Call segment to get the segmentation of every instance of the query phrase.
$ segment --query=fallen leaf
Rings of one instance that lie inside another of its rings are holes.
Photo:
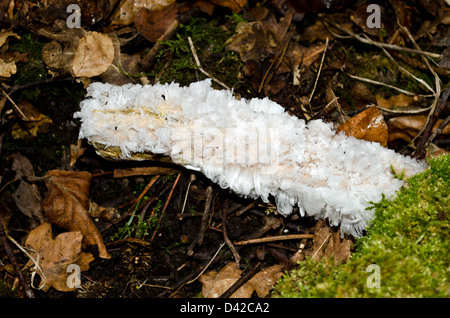
[[[114,57],[114,47],[111,39],[107,34],[95,32],[88,32],[79,42],[72,65],[72,70],[75,77],[92,77],[100,75],[108,69],[113,61]]]
[[[375,96],[376,98],[377,105],[381,107],[391,109],[391,108],[400,107],[408,107],[412,105],[414,101],[414,97],[403,94],[398,94],[400,95],[396,95],[389,97],[391,98],[386,99],[378,95]]]
[[[236,13],[239,13],[247,2],[247,0],[209,0],[213,3],[217,5],[225,7],[230,9]]]
[[[371,107],[351,118],[343,124],[337,128],[337,132],[344,132],[347,136],[352,136],[358,139],[362,139],[367,141],[378,142],[383,146],[387,146],[388,136],[388,127],[381,112],[375,107]]]
[[[38,188],[36,185],[25,180],[21,180],[17,189],[12,196],[19,210],[31,219],[35,219],[41,224],[45,222],[41,204],[41,196]],[[34,170],[30,160],[26,157],[19,153],[15,153],[11,168],[15,173],[16,171],[15,178],[21,178],[25,176],[34,176]]]
[[[0,59],[0,77],[9,77],[17,72],[17,68],[13,59],[4,61],[1,57]]]
[[[79,139],[78,138],[76,146],[75,144],[71,144],[70,147],[70,166],[73,167],[80,156],[85,152],[86,148],[87,147],[83,146],[82,139]]]
[[[9,36],[10,37],[14,37],[19,40],[21,39],[15,32],[11,31],[4,31],[0,32],[0,47],[4,45],[7,41]]]
[[[205,298],[217,298],[221,295],[237,281],[241,276],[242,272],[237,264],[233,262],[231,262],[226,265],[218,272],[213,270],[206,273],[200,277],[200,281],[202,284],[202,293]],[[236,294],[240,295],[238,289],[230,298],[236,297]]]
[[[14,139],[24,139],[36,137],[38,133],[46,133],[49,127],[52,123],[52,120],[48,116],[44,115],[37,110],[32,104],[25,100],[23,100],[17,105],[21,112],[22,113],[17,112],[17,116],[21,118],[21,121],[14,123],[11,133]],[[25,117],[22,116],[25,115]]]
[[[202,293],[205,298],[216,298],[223,294],[227,290],[241,277],[242,272],[236,263],[232,262],[227,264],[219,272],[213,271],[208,272],[200,277],[200,281],[202,284]],[[260,298],[266,297],[277,281],[282,275],[283,265],[275,265],[262,270],[256,274],[235,292],[231,296],[230,298],[250,298],[255,291]]]
[[[326,221],[320,219],[316,224],[316,226],[313,241],[313,245],[311,249],[305,250],[305,254],[310,257],[314,260],[320,259],[324,257],[329,257],[333,256],[336,263],[338,264],[346,262],[350,256],[351,244],[352,244],[350,239],[340,237],[340,229],[336,230],[327,225]]]
[[[110,259],[110,256],[107,251],[100,233],[88,215],[89,203],[88,195],[92,176],[89,172],[79,171],[72,171],[52,170],[46,174],[46,185],[48,189],[48,193],[42,203],[45,215],[50,223],[70,231],[80,231],[83,236],[83,241],[88,245],[97,245],[100,258]]]
[[[118,8],[112,16],[111,21],[111,26],[124,26],[132,24],[135,20],[138,13],[141,9],[146,9],[152,11],[160,10],[164,8],[173,4],[176,0],[126,0],[121,2]]]
[[[135,25],[138,32],[146,39],[150,42],[154,43],[158,41],[158,40],[175,21],[177,17],[177,6],[178,5],[174,4],[159,10],[155,10],[151,11],[147,9],[142,9],[137,13],[135,21]]]
[[[284,37],[290,24],[282,18],[278,24],[273,18],[267,21],[243,22],[238,24],[235,33],[228,41],[227,50],[239,53],[242,61],[245,62],[252,60],[257,61],[262,61],[268,57],[274,55],[278,52],[278,48]]]
[[[103,207],[99,205],[92,201],[90,201],[89,204],[89,208],[88,212],[91,217],[94,218],[99,218],[104,221],[111,221],[111,220],[120,218],[120,214],[116,208],[112,207]]]
[[[72,272],[67,270],[68,266],[74,264],[79,266],[80,271],[85,271],[89,269],[89,263],[95,259],[91,253],[86,253],[81,251],[81,245],[83,237],[80,232],[65,232],[53,238],[51,225],[48,223],[44,223],[31,231],[28,235],[25,244],[31,250],[30,253],[35,260],[38,260],[39,266],[42,272],[38,269],[36,271],[41,278],[39,288],[46,292],[51,286],[60,291],[70,291],[76,288],[68,285],[68,279]],[[27,268],[34,265],[33,261],[29,260],[25,267]]]
[[[402,116],[398,117],[395,117],[388,120],[387,124],[389,128],[389,141],[400,139],[410,142],[418,133],[426,123],[427,119],[427,116]],[[441,134],[446,135],[450,135],[450,125],[448,125],[442,130]],[[443,119],[439,119],[435,124],[432,130],[433,132],[440,125]]]

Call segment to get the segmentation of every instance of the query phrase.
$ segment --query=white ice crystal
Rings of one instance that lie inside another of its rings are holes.
[[[302,216],[306,214],[318,218],[327,218],[331,225],[340,226],[342,233],[360,237],[373,216],[372,210],[366,210],[370,202],[380,201],[383,192],[389,199],[404,183],[392,176],[391,166],[398,172],[404,170],[406,177],[425,170],[425,164],[383,147],[377,143],[362,141],[342,134],[336,134],[331,125],[320,120],[306,122],[286,113],[283,107],[267,99],[237,100],[230,91],[212,89],[210,80],[192,83],[189,87],[181,87],[177,84],[131,85],[118,86],[101,83],[92,83],[88,88],[87,98],[80,103],[81,109],[74,116],[81,119],[80,137],[98,145],[119,147],[121,152],[118,157],[126,159],[136,153],[150,153],[168,156],[176,163],[200,171],[223,188],[229,188],[238,194],[267,202],[273,195],[279,214],[289,215],[297,204]]]

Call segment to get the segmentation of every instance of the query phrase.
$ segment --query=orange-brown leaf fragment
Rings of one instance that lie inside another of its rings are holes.
[[[89,269],[89,264],[94,258],[91,253],[86,253],[81,251],[81,245],[83,237],[80,232],[65,232],[53,238],[51,225],[48,223],[44,223],[33,230],[28,234],[25,244],[31,250],[30,254],[34,259],[38,261],[39,267],[36,271],[41,277],[39,288],[45,291],[52,287],[60,291],[73,291],[75,287],[68,283],[68,279],[72,272],[67,272],[67,267],[72,264],[78,265],[81,272]],[[31,259],[26,265],[26,267],[35,265]]]
[[[105,34],[97,32],[88,32],[80,41],[76,50],[74,59],[72,65],[72,70],[75,77],[92,77],[100,75],[107,70],[113,61],[114,57],[114,47],[111,38]]]
[[[200,277],[200,281],[202,284],[202,293],[205,298],[217,298],[230,288],[241,276],[242,272],[236,263],[233,262],[228,264],[218,272],[216,271],[210,271]],[[283,265],[275,265],[260,271],[236,291],[232,294],[230,298],[250,298],[255,291],[258,296],[262,298],[268,295],[273,286],[282,275]]]
[[[379,110],[375,107],[371,107],[353,117],[337,128],[337,132],[344,132],[347,136],[352,136],[358,139],[362,139],[367,141],[378,142],[383,146],[387,146],[388,134],[388,128],[383,116]]]
[[[46,185],[48,189],[48,193],[42,204],[47,218],[50,223],[63,228],[69,231],[81,231],[84,243],[88,245],[98,245],[99,257],[108,259],[110,256],[107,251],[100,233],[91,220],[88,214],[89,206],[89,201],[88,197],[92,176],[89,172],[79,171],[71,171],[53,170],[47,173]]]
[[[177,14],[177,4],[173,4],[160,10],[151,11],[144,8],[139,11],[136,16],[135,23],[136,28],[141,35],[149,41],[155,43],[166,31],[176,20]]]
[[[225,7],[230,9],[236,13],[239,13],[242,9],[245,4],[246,4],[247,0],[211,0],[211,2],[217,5]]]

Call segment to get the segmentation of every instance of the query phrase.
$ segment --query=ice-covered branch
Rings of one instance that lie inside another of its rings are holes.
[[[133,85],[129,84],[121,87],[102,83],[93,83],[88,88],[87,98],[81,102],[81,110],[74,115],[81,120],[80,138],[86,138],[93,144],[100,155],[117,159],[129,159],[140,160],[160,156],[168,157],[174,162],[188,168],[200,171],[223,188],[228,188],[245,197],[260,198],[266,202],[273,196],[280,214],[289,215],[296,204],[299,208],[301,215],[310,215],[316,218],[327,218],[333,226],[340,226],[341,232],[360,237],[373,216],[371,210],[366,210],[370,201],[376,202],[380,200],[383,192],[387,197],[392,196],[404,183],[391,175],[391,167],[410,176],[425,169],[425,164],[401,155],[378,144],[336,134],[331,125],[320,120],[306,122],[286,113],[282,106],[267,99],[236,100],[230,91],[212,89],[210,80],[192,83],[189,87],[181,87],[177,84]]]

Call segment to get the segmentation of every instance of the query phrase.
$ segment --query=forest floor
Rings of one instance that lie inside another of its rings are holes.
[[[329,1],[313,1],[255,0],[135,1],[100,0],[90,4],[82,1],[0,1],[0,152],[0,211],[2,247],[0,251],[0,297],[97,298],[105,297],[150,298],[229,296],[239,288],[241,297],[269,297],[276,280],[322,248],[321,258],[332,256],[344,263],[352,254],[355,239],[351,237],[340,238],[338,229],[295,212],[287,217],[279,215],[274,204],[242,198],[213,183],[203,175],[172,164],[157,162],[112,161],[101,158],[86,141],[78,139],[80,122],[73,118],[91,82],[99,81],[120,85],[176,82],[185,85],[212,77],[214,88],[231,89],[240,98],[269,98],[281,105],[292,115],[304,120],[321,119],[333,123],[336,129],[358,138],[377,142],[400,153],[423,160],[448,153],[450,144],[449,111],[448,103],[450,66],[450,7],[443,1],[378,1],[376,7],[368,10],[369,2]],[[324,243],[324,231],[335,238]],[[67,7],[75,2],[82,14]],[[70,263],[78,264],[74,270],[66,270]],[[80,282],[76,278],[77,269],[81,271]],[[50,215],[53,208],[63,212]]]

